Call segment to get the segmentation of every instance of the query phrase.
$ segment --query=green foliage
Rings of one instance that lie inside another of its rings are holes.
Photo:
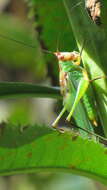
[[[26,173],[31,172],[29,173],[40,171],[61,171],[70,172],[78,174],[92,178],[100,181],[106,184],[107,182],[107,169],[106,171],[107,155],[106,157],[107,152],[106,148],[102,145],[98,143],[93,140],[84,139],[70,131],[67,132],[66,130],[64,134],[61,134],[50,129],[45,126],[36,125],[32,126],[28,125],[23,128],[20,126],[15,126],[11,124],[1,124],[0,129],[1,127],[0,150],[0,175],[8,175],[22,173]],[[86,150],[88,146],[88,151]]]
[[[73,32],[71,30],[65,10],[63,6],[63,1],[59,0],[25,0],[29,3],[31,17],[34,17],[34,25],[36,29],[35,38],[32,35],[32,27],[26,26],[10,16],[3,16],[0,21],[1,29],[1,33],[2,33],[17,40],[25,42],[27,44],[35,46],[35,49],[26,48],[21,45],[11,41],[7,44],[7,40],[1,39],[0,44],[1,49],[0,53],[1,65],[3,64],[9,67],[19,69],[26,69],[32,73],[34,73],[34,77],[30,78],[31,80],[36,79],[41,79],[48,74],[55,84],[57,83],[58,69],[56,60],[53,55],[49,54],[49,55],[43,54],[39,47],[50,50],[53,52],[58,51],[71,51],[76,49],[75,40],[72,33],[74,33],[79,49],[82,49],[84,38],[86,39],[86,43],[83,49],[82,55],[84,64],[89,74],[91,79],[100,76],[106,75],[106,65],[107,56],[105,52],[107,44],[107,33],[105,17],[106,12],[103,6],[102,10],[105,12],[102,16],[103,27],[97,26],[93,23],[88,15],[84,6],[84,0],[79,6],[75,6],[80,0],[72,1],[74,0],[65,0],[64,3],[72,26]],[[82,136],[78,136],[76,133],[69,130],[62,134],[49,128],[42,124],[37,124],[33,125],[25,124],[29,122],[29,111],[27,106],[24,107],[24,103],[22,103],[23,109],[20,109],[19,102],[16,102],[17,109],[11,115],[11,121],[16,123],[18,116],[21,117],[22,125],[6,123],[0,125],[0,175],[9,175],[21,173],[29,173],[41,171],[60,171],[69,172],[88,177],[99,181],[107,185],[107,151],[105,147],[92,137],[93,138],[88,139],[89,134],[81,131]],[[29,97],[36,97],[49,98],[62,99],[59,88],[41,86],[29,83],[7,82],[0,82],[0,98],[3,99]],[[101,123],[100,128],[98,125],[98,130],[104,128],[105,134],[107,134],[107,103],[106,105],[107,95],[106,81],[102,79],[96,81],[92,84],[95,94],[99,116]],[[82,102],[80,102],[77,107],[74,116],[77,124],[82,127],[94,131],[88,119]],[[74,86],[72,95],[74,99],[76,93],[77,85],[76,88]],[[84,136],[88,138],[83,138]],[[101,56],[99,53],[100,50]]]

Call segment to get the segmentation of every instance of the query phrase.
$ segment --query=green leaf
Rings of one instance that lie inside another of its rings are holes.
[[[94,79],[98,77],[105,76],[107,76],[106,62],[107,58],[107,54],[105,53],[107,49],[107,28],[106,17],[107,13],[106,8],[106,1],[100,2],[102,3],[101,8],[101,25],[96,25],[91,19],[85,7],[84,0],[82,0],[80,6],[77,6],[75,10],[71,11],[72,6],[74,5],[74,1],[72,0],[63,0],[70,22],[73,31],[80,50],[83,48],[83,49],[82,56],[85,67],[89,73],[90,79]],[[97,104],[96,103],[97,108],[96,110],[100,118],[101,123],[105,133],[106,136],[107,134],[107,78],[101,78],[103,79],[96,80],[91,83],[92,86],[94,91]],[[80,2],[79,0],[75,0],[76,4]],[[85,43],[83,47],[83,43],[85,39]],[[101,124],[100,127],[101,129]]]
[[[46,127],[47,126],[41,126],[36,124],[33,126],[25,126],[25,128],[21,128],[20,126],[15,126],[11,124],[1,124],[0,129],[1,134],[0,141],[0,175],[4,176],[5,175],[9,175],[21,173],[30,173],[40,171],[63,171],[81,175],[97,180],[107,185],[107,150],[104,146],[93,140],[89,140],[81,137],[71,131],[67,131],[63,134]],[[86,150],[88,146],[88,151]]]
[[[41,86],[33,84],[20,82],[1,82],[0,85],[0,98],[10,98],[27,97],[32,97],[53,98],[61,99],[60,91],[58,87],[51,87]]]

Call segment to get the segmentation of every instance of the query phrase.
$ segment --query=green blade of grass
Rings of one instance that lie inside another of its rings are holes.
[[[61,90],[57,87],[41,86],[29,83],[17,82],[0,82],[0,98],[12,98],[25,97],[23,98],[28,97],[37,97],[48,98],[52,98],[61,99],[60,91]]]

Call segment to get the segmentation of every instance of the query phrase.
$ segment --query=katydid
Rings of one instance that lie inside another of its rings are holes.
[[[58,59],[59,63],[59,71],[60,79],[61,92],[64,98],[64,107],[59,115],[52,125],[53,127],[57,127],[58,122],[61,117],[65,112],[65,111],[69,111],[69,113],[66,119],[69,122],[74,112],[76,107],[81,99],[82,97],[84,100],[84,102],[89,119],[92,120],[93,124],[96,126],[97,126],[96,115],[92,105],[89,102],[89,98],[87,94],[86,96],[86,92],[89,86],[90,82],[87,71],[82,67],[80,65],[80,59],[81,61],[80,53],[73,51],[75,52],[56,52],[54,53]],[[71,74],[73,74],[73,77],[78,79],[79,77],[79,81],[75,98],[73,103],[72,104],[71,108],[69,108],[69,103],[71,106],[71,102],[69,101],[72,101],[70,97],[72,90],[71,84],[72,82],[70,78]]]
[[[61,89],[61,93],[63,97],[64,107],[59,115],[52,125],[53,127],[57,127],[58,122],[64,113],[67,111],[69,112],[67,119],[69,122],[74,112],[76,107],[81,99],[83,99],[83,100],[87,114],[89,118],[96,127],[97,125],[97,117],[95,113],[95,109],[93,105],[90,101],[89,95],[86,92],[88,91],[89,85],[91,81],[88,76],[88,74],[86,70],[81,66],[80,67],[81,57],[80,53],[76,52],[77,51],[69,52],[52,52],[47,50],[43,50],[43,52],[53,54],[56,56],[59,62],[59,80]],[[76,94],[74,100],[72,100],[72,79],[71,81],[72,76],[74,80],[78,79],[78,85]],[[34,48],[36,47],[23,43],[25,42],[18,41],[12,38],[10,38],[4,35],[0,34],[0,37],[10,40],[11,40],[17,43],[21,43],[22,45],[32,47],[30,48]],[[103,77],[98,77],[98,79],[102,78]]]

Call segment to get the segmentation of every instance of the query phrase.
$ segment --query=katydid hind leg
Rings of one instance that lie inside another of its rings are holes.
[[[89,81],[84,79],[85,78],[82,78],[79,83],[77,90],[76,96],[72,107],[70,112],[66,120],[69,121],[70,121],[71,118],[75,110],[75,109],[79,102],[81,98],[82,98],[86,91],[88,87],[89,83]]]

